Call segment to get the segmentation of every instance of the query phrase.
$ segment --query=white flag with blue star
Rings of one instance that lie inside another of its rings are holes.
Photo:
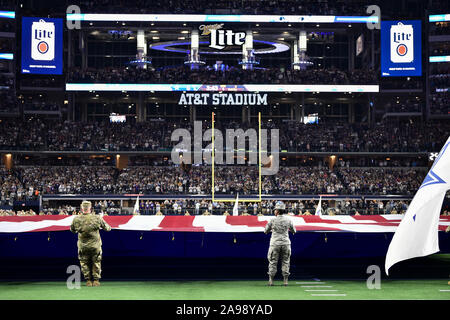
[[[321,197],[320,195],[318,206],[316,208],[315,215],[320,216],[322,215],[321,198]]]
[[[450,190],[450,136],[444,145],[414,197],[395,233],[389,246],[386,257],[385,266],[386,275],[388,274],[389,268],[401,261],[417,257],[421,257],[435,253],[439,251],[438,234],[438,225],[443,201],[447,191]]]
[[[141,214],[139,212],[139,194],[138,197],[137,197],[133,211],[133,215],[137,215]]]
[[[239,215],[238,210],[238,198],[239,194],[237,192],[237,195],[233,209],[233,216],[237,216]]]

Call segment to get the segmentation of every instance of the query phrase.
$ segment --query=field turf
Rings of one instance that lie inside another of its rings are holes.
[[[450,300],[450,286],[447,279],[417,280],[381,280],[381,289],[368,290],[364,280],[351,281],[337,280],[329,281],[299,280],[291,279],[288,287],[282,286],[282,281],[276,281],[274,287],[268,287],[265,280],[257,281],[139,281],[103,281],[100,287],[86,287],[84,281],[79,289],[68,289],[65,282],[0,282],[0,300],[318,300],[442,300]]]

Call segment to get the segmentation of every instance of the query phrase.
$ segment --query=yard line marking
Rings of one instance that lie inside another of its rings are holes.
[[[311,294],[311,296],[346,296],[346,294]]]
[[[320,289],[316,290],[304,290],[307,292],[335,292],[339,290],[330,289],[332,290],[325,289],[323,290]]]
[[[296,284],[324,284],[327,282],[321,282],[318,281],[314,282],[296,282]]]
[[[450,292],[450,290],[441,290],[441,289],[438,291],[443,292]]]
[[[331,288],[334,286],[323,286],[319,285],[317,286],[302,286],[300,287],[307,288]]]

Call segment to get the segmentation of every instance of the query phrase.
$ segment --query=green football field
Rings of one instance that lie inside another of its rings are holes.
[[[288,287],[282,286],[282,281],[276,281],[275,286],[269,288],[264,281],[134,281],[130,282],[112,281],[104,281],[100,287],[86,287],[83,282],[80,289],[68,289],[65,282],[0,282],[0,300],[101,300],[105,299],[114,300],[250,300],[314,300],[318,299],[327,300],[392,300],[413,299],[424,300],[450,300],[450,286],[447,279],[435,280],[382,280],[380,289],[368,289],[365,281],[329,281],[325,280],[319,281],[296,280],[292,279]]]

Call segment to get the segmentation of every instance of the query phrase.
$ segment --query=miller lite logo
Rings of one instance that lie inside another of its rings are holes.
[[[235,33],[231,30],[222,30],[223,24],[216,24],[214,25],[202,25],[198,28],[203,31],[201,35],[206,35],[210,34],[211,38],[209,47],[216,49],[221,50],[225,48],[225,46],[239,45],[240,46],[245,43],[246,32],[239,32]]]
[[[46,22],[42,19],[38,22],[33,22],[32,26],[31,35],[31,56],[33,60],[43,61],[47,61],[54,60],[55,56],[55,26],[53,22]]]
[[[404,25],[400,22],[396,25],[392,25],[390,31],[390,58],[392,62],[397,63],[411,63],[414,59],[414,52],[413,48],[414,38],[413,25]]]

